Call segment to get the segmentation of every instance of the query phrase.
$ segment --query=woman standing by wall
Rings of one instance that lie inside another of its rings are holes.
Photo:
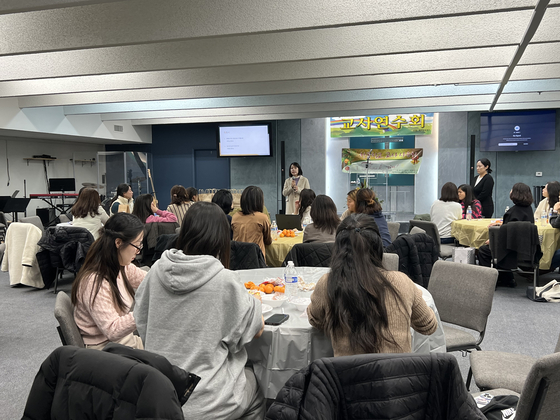
[[[482,216],[485,218],[491,218],[494,211],[494,205],[492,197],[494,181],[490,174],[492,173],[491,164],[489,160],[485,158],[482,158],[477,161],[476,168],[478,175],[473,186],[473,191],[476,199],[480,201],[482,208]]]
[[[303,172],[299,163],[293,162],[290,166],[290,177],[285,180],[283,191],[283,194],[286,198],[287,205],[286,208],[286,214],[296,214],[295,202],[300,199],[300,194],[303,189],[309,189],[310,185],[308,179],[303,176]]]

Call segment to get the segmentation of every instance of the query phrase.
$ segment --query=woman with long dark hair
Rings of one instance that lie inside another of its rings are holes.
[[[377,225],[383,242],[383,246],[385,247],[389,246],[392,242],[386,219],[382,213],[382,207],[374,191],[368,188],[362,188],[364,189],[359,189],[356,195],[356,200],[355,213],[362,214],[367,214],[373,218]]]
[[[303,171],[298,162],[291,163],[289,168],[290,176],[285,181],[282,193],[285,198],[286,196],[286,214],[296,214],[296,201],[300,200],[300,194],[305,189],[309,189],[310,185],[308,179],[303,176]]]
[[[171,198],[171,204],[167,207],[167,211],[174,214],[177,219],[177,221],[181,226],[184,216],[190,207],[194,202],[189,196],[186,188],[181,185],[176,185],[171,188],[170,192]]]
[[[550,209],[554,209],[555,204],[559,202],[560,188],[560,183],[556,181],[551,181],[546,184],[543,190],[542,194],[544,198],[540,202],[534,214],[535,220],[539,219],[543,212],[548,216]]]
[[[261,249],[264,257],[265,255],[265,246],[272,243],[270,219],[263,214],[264,200],[264,196],[262,191],[259,187],[253,186],[248,186],[243,191],[240,202],[242,212],[238,212],[233,215],[231,225],[233,232],[233,240],[235,241],[256,243]]]
[[[310,218],[310,212],[314,201],[316,197],[316,195],[314,191],[310,189],[305,189],[301,192],[299,201],[296,204],[296,212],[300,217],[302,221],[307,218]]]
[[[106,223],[109,217],[101,205],[101,202],[99,194],[96,190],[89,188],[85,188],[80,193],[76,202],[71,209],[72,216],[73,214],[72,226],[85,228],[92,233],[95,240],[100,236],[99,231],[105,222]]]
[[[424,301],[420,290],[403,272],[387,271],[382,266],[383,246],[377,225],[373,219],[365,215],[351,215],[341,222],[337,230],[335,245],[330,265],[331,272],[323,276],[316,285],[307,313],[311,324],[328,335],[331,340],[335,356],[340,356],[370,353],[402,353],[411,352],[411,328],[426,336],[432,334],[437,329],[437,321],[433,312]]]
[[[90,248],[83,265],[72,286],[71,296],[74,307],[74,318],[87,348],[102,349],[110,342],[115,342],[136,348],[143,348],[142,341],[132,333],[137,329],[131,308],[134,301],[135,292],[147,273],[131,263],[141,250],[144,226],[136,216],[126,213],[118,213],[108,219],[99,237]]]
[[[263,333],[264,326],[260,302],[246,292],[237,274],[229,269],[230,243],[229,226],[223,210],[213,203],[199,202],[193,205],[186,214],[176,244],[176,249],[167,250],[151,269],[136,295],[135,316],[137,320],[138,330],[146,345],[146,349],[166,357],[185,370],[196,372],[202,379],[184,409],[189,419],[211,419],[263,418],[265,405],[252,368],[245,367],[247,360],[246,344]]]
[[[453,243],[454,239],[451,235],[451,223],[454,221],[462,218],[462,208],[459,202],[458,188],[453,182],[447,182],[442,186],[440,198],[433,203],[430,210],[431,221],[437,225],[441,243],[444,244]]]
[[[133,212],[144,224],[159,222],[177,222],[178,220],[176,216],[172,213],[167,211],[159,210],[151,194],[144,194],[137,197]]]
[[[481,202],[482,210],[482,216],[485,218],[491,218],[494,211],[494,205],[492,197],[494,181],[491,175],[492,171],[490,161],[486,158],[482,158],[477,161],[476,168],[478,175],[473,186],[474,197]]]
[[[331,198],[325,195],[318,195],[314,201],[310,213],[313,223],[309,224],[304,230],[303,241],[304,243],[315,242],[320,242],[324,243],[329,242],[334,242],[335,240],[336,229],[340,223],[340,219],[337,214],[337,209],[335,204]]]
[[[468,208],[470,205],[472,212],[472,219],[477,219],[482,218],[482,207],[480,201],[474,198],[473,190],[471,186],[467,184],[463,184],[458,187],[457,193],[458,193],[459,202],[462,207],[462,218],[465,219]]]
[[[111,201],[110,208],[110,215],[122,212],[132,213],[133,209],[134,202],[133,197],[133,192],[130,184],[122,183],[117,186],[116,194]]]

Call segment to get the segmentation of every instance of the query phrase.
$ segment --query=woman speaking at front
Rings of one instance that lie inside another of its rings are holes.
[[[299,200],[301,191],[304,189],[309,189],[310,185],[308,179],[303,176],[303,172],[299,163],[293,162],[290,166],[290,177],[285,180],[282,194],[286,197],[287,206],[286,207],[286,214],[295,214],[296,212],[295,202]]]

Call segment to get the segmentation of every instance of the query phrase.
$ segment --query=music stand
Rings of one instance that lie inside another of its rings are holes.
[[[13,215],[14,222],[18,222],[18,218],[17,214],[20,212],[25,212],[28,205],[31,199],[29,198],[10,198],[7,202],[4,207],[4,213],[9,213],[10,211]]]
[[[4,209],[4,208],[7,203],[12,197],[8,196],[0,196],[0,211],[5,212]]]

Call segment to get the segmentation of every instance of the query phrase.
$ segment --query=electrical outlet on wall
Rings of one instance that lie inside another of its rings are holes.
[[[542,172],[536,172],[536,176],[538,177],[542,177]]]

